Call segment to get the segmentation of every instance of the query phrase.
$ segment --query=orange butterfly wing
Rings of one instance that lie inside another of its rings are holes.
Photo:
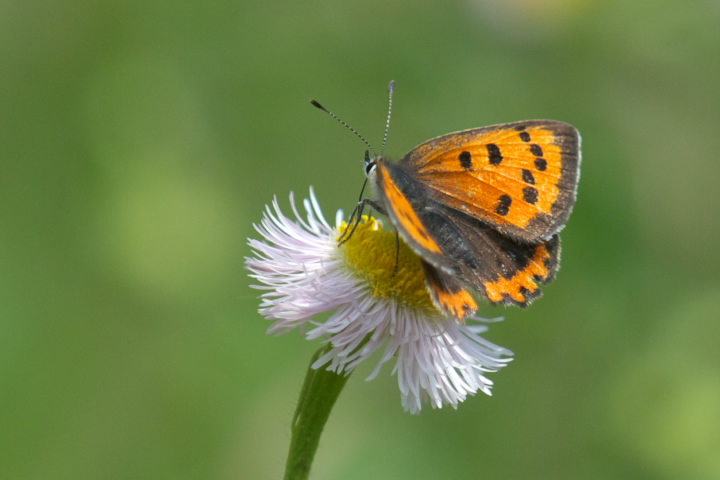
[[[523,241],[534,242],[548,238],[563,228],[575,203],[580,161],[580,138],[576,128],[564,123],[548,120],[532,120],[486,127],[448,134],[430,140],[416,147],[401,161],[415,179],[430,189],[435,200],[447,206],[485,221],[502,233]]]

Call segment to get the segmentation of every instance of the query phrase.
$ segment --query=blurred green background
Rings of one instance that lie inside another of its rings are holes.
[[[451,131],[530,118],[552,118],[575,124],[583,135],[583,164],[578,205],[564,235],[563,265],[556,281],[529,310],[481,308],[482,316],[506,316],[487,337],[517,352],[515,362],[495,375],[494,397],[470,397],[457,411],[425,409],[418,417],[402,412],[396,380],[388,368],[373,382],[363,382],[373,366],[367,364],[352,377],[331,417],[313,468],[313,479],[559,478],[720,479],[720,188],[720,5],[717,1],[533,0],[393,1],[178,1],[2,0],[0,8],[0,479],[280,479],[289,440],[289,424],[308,359],[319,345],[294,334],[269,338],[243,265],[248,235],[275,194],[286,208],[290,190],[303,198],[313,184],[328,217],[354,206],[362,181],[363,144],[307,102],[314,97],[379,145],[382,141],[388,80],[397,80],[395,107],[388,152],[397,158],[423,140]]]

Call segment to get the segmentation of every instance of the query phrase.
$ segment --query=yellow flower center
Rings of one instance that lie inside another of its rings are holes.
[[[425,276],[420,257],[401,240],[398,247],[396,232],[382,231],[382,222],[374,217],[363,216],[362,221],[356,226],[351,238],[342,244],[340,248],[348,266],[359,276],[365,279],[370,285],[375,297],[393,298],[406,306],[423,310],[429,314],[438,314],[425,285]],[[339,230],[344,233],[349,226],[344,221]]]

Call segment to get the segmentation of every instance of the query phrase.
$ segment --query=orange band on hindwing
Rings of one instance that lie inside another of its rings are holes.
[[[533,258],[524,269],[520,270],[510,278],[500,277],[500,279],[494,282],[489,282],[484,285],[485,292],[489,300],[496,303],[501,302],[507,297],[520,304],[526,304],[533,297],[537,295],[539,288],[536,282],[546,280],[552,275],[546,265],[546,261],[550,260],[552,257],[545,244],[539,244]]]

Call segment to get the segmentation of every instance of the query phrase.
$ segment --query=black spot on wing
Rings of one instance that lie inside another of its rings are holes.
[[[536,181],[532,172],[532,171],[523,168],[522,173],[522,178],[524,182],[528,184],[533,185],[537,182]]]
[[[488,150],[489,163],[495,166],[499,165],[503,161],[503,157],[500,148],[495,144],[491,143],[486,145],[487,152]]]
[[[537,203],[538,199],[538,195],[539,193],[537,189],[533,187],[528,186],[523,189],[523,197],[526,202],[530,204],[534,204]]]
[[[509,213],[509,210],[512,203],[512,199],[509,195],[505,194],[498,197],[498,203],[495,208],[495,211],[498,215],[505,216]]]
[[[530,151],[534,156],[538,157],[542,157],[543,155],[543,151],[541,146],[537,144],[532,144],[530,147]]]
[[[467,151],[464,151],[460,153],[459,157],[458,157],[461,165],[464,169],[468,169],[472,168],[472,166],[473,162],[471,153]]]

